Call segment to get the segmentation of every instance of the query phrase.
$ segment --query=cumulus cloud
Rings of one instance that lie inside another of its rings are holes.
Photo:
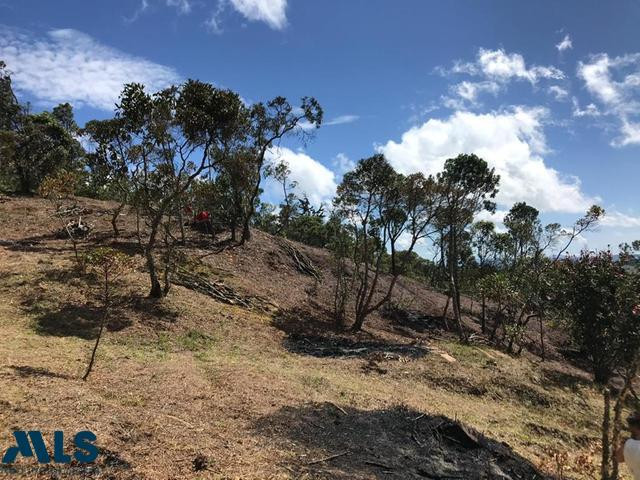
[[[302,152],[296,152],[285,147],[278,147],[271,150],[268,154],[268,160],[275,163],[281,161],[287,164],[291,172],[290,180],[297,182],[296,193],[307,196],[311,203],[317,206],[324,202],[329,201],[335,193],[337,187],[335,173],[308,155]]]
[[[341,176],[348,172],[356,168],[356,162],[351,159],[345,154],[341,152],[337,154],[332,163],[335,171],[337,173]]]
[[[273,29],[278,30],[282,30],[287,24],[286,12],[287,4],[287,0],[229,0],[233,8],[240,13],[246,18],[251,21],[263,21]]]
[[[459,110],[446,119],[432,119],[405,132],[399,142],[390,141],[378,148],[398,171],[406,174],[419,171],[428,174],[434,174],[442,170],[445,160],[461,153],[475,153],[488,162],[501,177],[497,203],[508,208],[515,202],[524,201],[545,212],[561,212],[582,213],[596,200],[588,197],[582,192],[579,178],[562,176],[557,170],[546,165],[543,156],[548,151],[543,130],[543,122],[548,113],[544,108],[534,108],[515,107],[509,110],[480,114]]]
[[[633,144],[640,144],[640,122],[638,113],[640,109],[640,53],[631,54],[615,57],[611,57],[605,53],[594,55],[586,62],[579,62],[578,69],[578,75],[584,82],[586,88],[602,107],[602,113],[616,117],[620,126],[620,136],[612,141],[613,146],[623,146]]]
[[[174,69],[120,51],[100,43],[88,35],[73,29],[62,29],[49,31],[44,37],[39,37],[9,28],[0,26],[0,56],[7,64],[12,74],[12,79],[17,90],[29,94],[42,103],[53,104],[67,101],[77,106],[86,105],[105,110],[112,110],[125,83],[134,82],[144,83],[150,90],[158,90],[179,81],[180,77]]]
[[[495,95],[501,90],[501,85],[494,81],[485,81],[477,82],[463,81],[449,87],[450,96],[443,96],[442,99],[445,106],[454,109],[463,109],[466,105],[473,106],[477,106],[480,94],[485,93],[491,93]]]
[[[564,39],[557,44],[556,45],[556,49],[560,52],[573,48],[572,40],[571,39],[569,35],[568,34],[563,38]]]
[[[527,65],[523,56],[517,53],[509,53],[502,49],[495,50],[480,48],[477,53],[475,61],[471,62],[455,61],[451,69],[440,68],[435,69],[443,75],[457,74],[463,74],[481,78],[480,82],[464,81],[450,87],[450,95],[441,97],[445,106],[454,109],[463,109],[466,105],[476,105],[479,94],[488,93],[495,95],[509,83],[514,80],[527,81],[535,86],[541,79],[550,79],[561,80],[566,77],[561,70],[553,66]]]
[[[527,67],[523,56],[516,53],[509,54],[502,49],[494,50],[490,50],[480,49],[477,59],[477,63],[480,69],[485,76],[503,81],[508,80],[512,78],[526,80],[534,84],[541,79],[560,79],[564,78],[563,72],[552,66],[539,66],[535,65]]]

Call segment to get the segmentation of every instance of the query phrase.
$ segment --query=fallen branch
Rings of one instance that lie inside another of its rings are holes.
[[[367,460],[363,462],[366,463],[364,464],[375,466],[382,468],[386,470],[394,470],[394,467],[389,466],[375,461],[369,461]]]
[[[321,275],[311,260],[302,252],[298,249],[290,242],[281,238],[279,243],[281,247],[292,259],[296,267],[301,273],[312,276],[318,281],[321,279]]]
[[[236,293],[234,290],[220,282],[211,281],[200,275],[194,274],[183,269],[178,269],[172,282],[176,284],[209,296],[222,303],[233,305],[238,305],[247,308],[252,308],[254,305],[254,300],[248,297],[244,297]]]
[[[348,413],[341,407],[332,402],[328,402],[329,404],[338,410],[346,416]]]
[[[316,460],[307,463],[307,465],[312,465],[329,461],[340,457],[348,454],[350,452],[346,451],[326,457]]]

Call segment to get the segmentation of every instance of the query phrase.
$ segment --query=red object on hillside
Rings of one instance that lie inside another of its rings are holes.
[[[202,222],[209,221],[211,218],[210,213],[207,211],[202,211],[195,216],[195,221],[198,222]]]

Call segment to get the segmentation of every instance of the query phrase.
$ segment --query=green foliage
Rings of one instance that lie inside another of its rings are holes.
[[[86,266],[92,271],[98,274],[108,282],[112,282],[133,269],[135,264],[134,259],[125,253],[109,247],[99,247],[87,252],[84,256],[84,261]]]
[[[16,129],[0,131],[1,157],[2,164],[0,167],[12,185],[22,193],[30,193],[36,190],[43,179],[57,170],[62,169],[78,170],[81,166],[83,151],[82,147],[71,132],[67,131],[54,115],[48,112],[36,114],[23,114]]]
[[[635,361],[640,351],[640,280],[636,274],[627,271],[622,263],[615,260],[610,252],[583,252],[576,258],[567,259],[560,264],[562,295],[556,299],[564,313],[567,326],[572,334],[572,339],[590,361],[596,382],[604,386],[612,376],[615,370]]]

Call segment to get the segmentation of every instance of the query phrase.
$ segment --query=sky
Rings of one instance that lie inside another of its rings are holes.
[[[288,162],[299,194],[306,193],[314,203],[329,202],[341,177],[360,159],[382,152],[399,172],[432,174],[441,170],[445,160],[461,153],[476,153],[502,176],[496,214],[489,217],[498,222],[514,202],[524,201],[540,209],[543,221],[569,225],[596,202],[608,212],[598,229],[581,237],[575,248],[604,248],[640,238],[640,195],[637,189],[640,163],[640,0],[580,0],[523,2],[507,0],[113,0],[97,2],[74,0],[0,0],[0,59],[7,63],[19,98],[40,111],[66,101],[73,104],[79,125],[93,118],[109,118],[124,83],[142,82],[152,91],[193,78],[237,91],[246,102],[264,101],[281,94],[296,103],[303,96],[315,96],[325,110],[325,121],[312,140],[301,145],[294,138],[283,142],[273,155]],[[264,199],[278,204],[277,188],[269,184]]]

